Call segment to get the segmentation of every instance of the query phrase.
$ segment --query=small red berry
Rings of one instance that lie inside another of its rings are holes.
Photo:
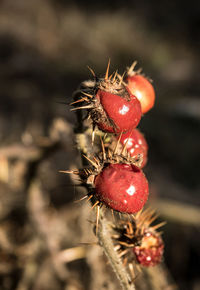
[[[99,199],[101,201],[111,208],[117,211],[131,214],[137,212],[142,209],[148,198],[149,189],[148,188],[148,183],[146,178],[142,171],[137,167],[133,165],[125,164],[108,164],[107,167],[103,168],[100,174],[96,175],[94,183],[95,187],[96,195]]]
[[[136,155],[140,154],[142,159],[142,164],[139,166],[142,168],[146,165],[147,161],[147,157],[148,147],[147,143],[143,135],[138,129],[133,129],[135,130],[129,131],[121,135],[120,142],[124,145],[126,145],[126,148],[130,154],[131,157],[138,156]],[[119,134],[118,137],[119,139]]]
[[[141,104],[135,95],[131,93],[131,92],[122,78],[120,79],[117,73],[113,74],[109,76],[109,68],[110,62],[109,60],[105,76],[104,78],[98,78],[92,70],[92,73],[95,79],[91,82],[92,81],[83,82],[80,88],[75,92],[74,97],[75,101],[70,104],[75,106],[75,108],[71,110],[88,109],[88,117],[93,121],[93,127],[97,126],[101,130],[105,132],[112,133],[118,133],[125,132],[131,129],[136,127],[139,123],[142,115]],[[81,102],[83,105],[79,106]]]
[[[137,98],[126,90],[123,91],[123,94],[119,95],[115,94],[99,89],[96,94],[96,98],[100,103],[103,110],[102,115],[99,119],[96,119],[96,123],[99,128],[100,129],[106,132],[114,133],[115,132],[124,132],[131,129],[131,128],[135,128],[138,124],[141,118],[141,107],[140,103]],[[107,118],[102,118],[105,114]],[[94,114],[96,113],[94,110]]]
[[[144,235],[140,246],[135,246],[133,249],[134,252],[136,256],[136,258],[139,264],[142,264],[140,265],[148,267],[150,266],[154,266],[161,262],[161,261],[163,254],[164,248],[164,244],[160,236],[155,234],[151,232],[146,232]]]
[[[142,112],[143,114],[150,110],[154,105],[155,99],[155,92],[153,87],[149,80],[143,76],[138,74],[128,74],[127,78],[126,79],[128,89],[132,92],[131,93],[137,97],[141,104]]]

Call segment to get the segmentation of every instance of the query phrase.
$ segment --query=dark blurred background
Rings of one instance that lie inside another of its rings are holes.
[[[153,79],[156,92],[156,105],[142,120],[140,127],[144,133],[149,145],[149,161],[145,171],[150,182],[152,198],[160,209],[161,218],[168,222],[164,230],[164,239],[166,244],[165,261],[170,272],[180,289],[200,289],[199,268],[200,264],[199,231],[200,220],[198,208],[200,204],[200,88],[199,84],[200,76],[200,37],[199,33],[200,21],[200,1],[194,1],[117,1],[17,0],[0,0],[0,258],[0,289],[90,289],[116,289],[108,286],[108,281],[101,285],[102,281],[95,280],[94,260],[87,251],[85,258],[71,262],[59,269],[48,266],[49,259],[61,250],[73,248],[81,242],[88,242],[88,230],[87,213],[84,218],[79,214],[89,211],[87,205],[74,205],[73,201],[82,193],[81,187],[74,187],[69,176],[63,175],[57,171],[80,166],[80,159],[74,140],[73,129],[76,119],[66,104],[70,102],[72,94],[80,82],[91,77],[86,65],[93,68],[97,75],[104,75],[109,57],[111,60],[111,71],[118,69],[120,73],[136,59],[146,75]]]

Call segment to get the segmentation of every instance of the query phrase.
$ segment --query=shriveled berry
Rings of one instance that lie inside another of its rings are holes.
[[[94,182],[96,194],[97,198],[104,203],[109,207],[117,211],[127,213],[135,213],[142,209],[148,198],[149,189],[148,188],[148,183],[146,178],[142,171],[137,167],[133,165],[125,164],[109,164],[103,168],[100,174],[96,176]]]
[[[147,161],[147,157],[148,147],[147,143],[143,135],[138,129],[134,129],[125,133],[120,136],[118,135],[118,139],[120,137],[120,141],[124,146],[126,143],[126,148],[130,154],[131,157],[137,156],[139,153],[141,156],[142,162],[140,167],[142,168],[146,165]]]
[[[161,262],[161,261],[163,254],[164,248],[164,244],[160,236],[155,234],[155,233],[150,232],[146,232],[143,238],[140,246],[135,246],[133,249],[134,252],[137,260],[140,265],[148,267],[150,266],[154,266]]]
[[[131,93],[137,97],[141,104],[143,114],[150,110],[154,105],[155,99],[155,92],[153,87],[149,80],[143,76],[138,74],[131,74],[127,76],[126,80],[128,89],[132,92]]]

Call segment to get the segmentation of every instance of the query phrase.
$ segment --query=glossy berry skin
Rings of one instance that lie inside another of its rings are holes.
[[[150,266],[154,266],[160,263],[162,259],[164,248],[164,244],[160,236],[154,234],[150,232],[147,232],[142,239],[142,242],[140,246],[137,246],[133,248],[133,250],[136,256],[136,258],[139,264],[142,264],[140,265],[148,267]]]
[[[146,165],[147,161],[148,146],[146,140],[143,135],[138,129],[134,129],[134,130],[129,131],[121,135],[120,142],[124,145],[126,144],[126,148],[130,154],[131,157],[138,156],[136,155],[140,154],[142,159],[142,163],[140,167],[142,168]],[[118,135],[118,139],[119,137],[120,135]]]
[[[130,129],[136,127],[140,121],[142,113],[141,111],[141,107],[140,103],[136,97],[127,91],[126,92],[126,96],[124,97],[99,89],[96,94],[96,98],[100,103],[103,109],[104,118],[98,118],[96,121],[98,128],[106,132],[112,133],[117,132],[125,132]]]
[[[132,75],[126,77],[127,86],[131,93],[136,96],[141,103],[142,111],[143,114],[147,112],[154,106],[155,100],[155,92],[153,87],[149,80],[144,77],[145,76],[135,74],[135,75],[130,76]]]
[[[108,166],[103,169],[100,174],[96,176],[95,181],[94,181],[97,198],[109,207],[115,210],[120,212],[132,214],[137,212],[142,209],[148,198],[149,189],[148,188],[148,183],[146,178],[142,171],[137,167],[133,165],[125,164],[108,164]]]

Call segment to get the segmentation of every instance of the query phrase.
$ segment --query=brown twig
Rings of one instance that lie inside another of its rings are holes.
[[[121,285],[124,290],[135,290],[135,286],[131,278],[123,264],[122,261],[117,253],[114,249],[113,241],[111,237],[110,228],[109,230],[108,222],[102,210],[103,209],[100,209],[99,228],[97,234],[98,239],[101,246],[102,246],[103,250],[107,257],[116,275],[119,280]]]

